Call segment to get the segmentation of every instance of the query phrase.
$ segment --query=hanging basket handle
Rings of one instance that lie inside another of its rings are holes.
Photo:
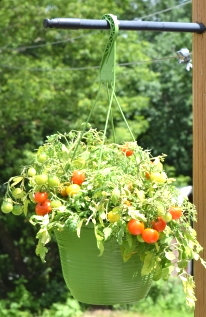
[[[116,39],[118,35],[119,29],[118,21],[116,16],[111,14],[106,14],[102,17],[109,23],[110,27],[110,36],[103,55],[100,67],[100,81],[102,82],[113,83],[113,87],[114,87],[115,81],[115,74],[116,54]]]

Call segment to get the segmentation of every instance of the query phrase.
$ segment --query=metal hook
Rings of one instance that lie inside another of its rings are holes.
[[[110,27],[110,36],[103,55],[100,67],[100,71],[99,73],[100,77],[100,81],[103,82],[111,83],[115,84],[115,73],[116,53],[116,39],[118,35],[119,29],[118,21],[116,16],[111,14],[107,14],[102,17],[109,23]]]
[[[191,59],[191,55],[188,49],[186,48],[182,48],[182,49],[176,52],[178,56],[179,60],[179,63],[183,63],[186,64],[186,69],[189,71],[192,66]]]

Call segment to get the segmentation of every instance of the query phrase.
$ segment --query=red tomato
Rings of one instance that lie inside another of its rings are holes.
[[[72,180],[73,183],[76,184],[80,185],[84,182],[85,178],[85,173],[83,171],[79,170],[74,170],[76,171],[73,171],[71,180]]]
[[[126,144],[127,145],[123,145],[121,148],[121,151],[127,156],[131,156],[133,154],[133,150],[129,148],[130,147]]]
[[[153,223],[153,229],[158,230],[156,231],[160,232],[164,231],[165,228],[167,224],[166,225],[166,221],[165,221],[160,217],[158,217],[158,220],[154,222]]]
[[[169,208],[169,211],[172,216],[172,219],[176,220],[177,219],[178,219],[182,216],[183,212],[182,208],[181,207],[177,207],[173,206]]]
[[[33,197],[34,201],[38,203],[42,203],[46,201],[48,198],[48,193],[46,192],[35,192]]]
[[[49,213],[52,209],[50,200],[46,200],[46,201],[42,203],[38,203],[35,208],[36,214],[42,216],[43,216]]]
[[[142,233],[144,229],[144,223],[140,222],[141,221],[134,219],[132,219],[128,222],[127,227],[129,232],[134,235],[137,235]]]
[[[145,242],[150,243],[155,243],[159,238],[159,234],[157,230],[149,228],[146,228],[142,233],[142,237]]]

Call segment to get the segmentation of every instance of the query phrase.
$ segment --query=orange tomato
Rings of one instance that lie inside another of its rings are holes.
[[[142,233],[142,237],[145,242],[148,243],[155,243],[159,238],[159,234],[157,230],[149,228],[146,228]]]
[[[183,211],[181,207],[177,207],[173,206],[169,208],[169,212],[172,216],[172,219],[175,220],[179,219],[183,214]]]

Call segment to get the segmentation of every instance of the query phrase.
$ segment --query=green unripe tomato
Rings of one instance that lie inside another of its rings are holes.
[[[50,176],[48,179],[48,185],[51,187],[55,187],[60,185],[60,181],[58,177],[56,176]]]
[[[161,218],[164,214],[165,216],[165,210],[164,206],[160,204],[160,205],[157,206],[157,212],[158,216],[161,216]]]
[[[23,212],[23,206],[21,205],[14,205],[12,211],[13,214],[16,215],[21,215]]]
[[[14,198],[19,199],[23,197],[25,193],[21,188],[17,187],[16,189],[15,187],[12,191],[12,195]]]
[[[41,185],[46,184],[48,180],[48,176],[45,174],[39,174],[41,175],[37,175],[36,174],[35,179],[36,184]]]
[[[172,220],[172,216],[169,212],[161,216],[164,221],[166,222],[170,222]]]
[[[43,163],[46,162],[47,158],[47,157],[46,153],[42,153],[38,155],[37,156],[37,160],[39,163]]]
[[[12,211],[13,207],[13,203],[6,201],[4,201],[1,206],[1,209],[3,213],[10,213]]]
[[[36,171],[35,168],[31,167],[30,169],[29,167],[27,174],[28,172],[28,176],[32,177],[36,175]]]
[[[52,208],[60,208],[58,207],[62,206],[62,204],[60,200],[52,200],[50,205],[51,205]]]

